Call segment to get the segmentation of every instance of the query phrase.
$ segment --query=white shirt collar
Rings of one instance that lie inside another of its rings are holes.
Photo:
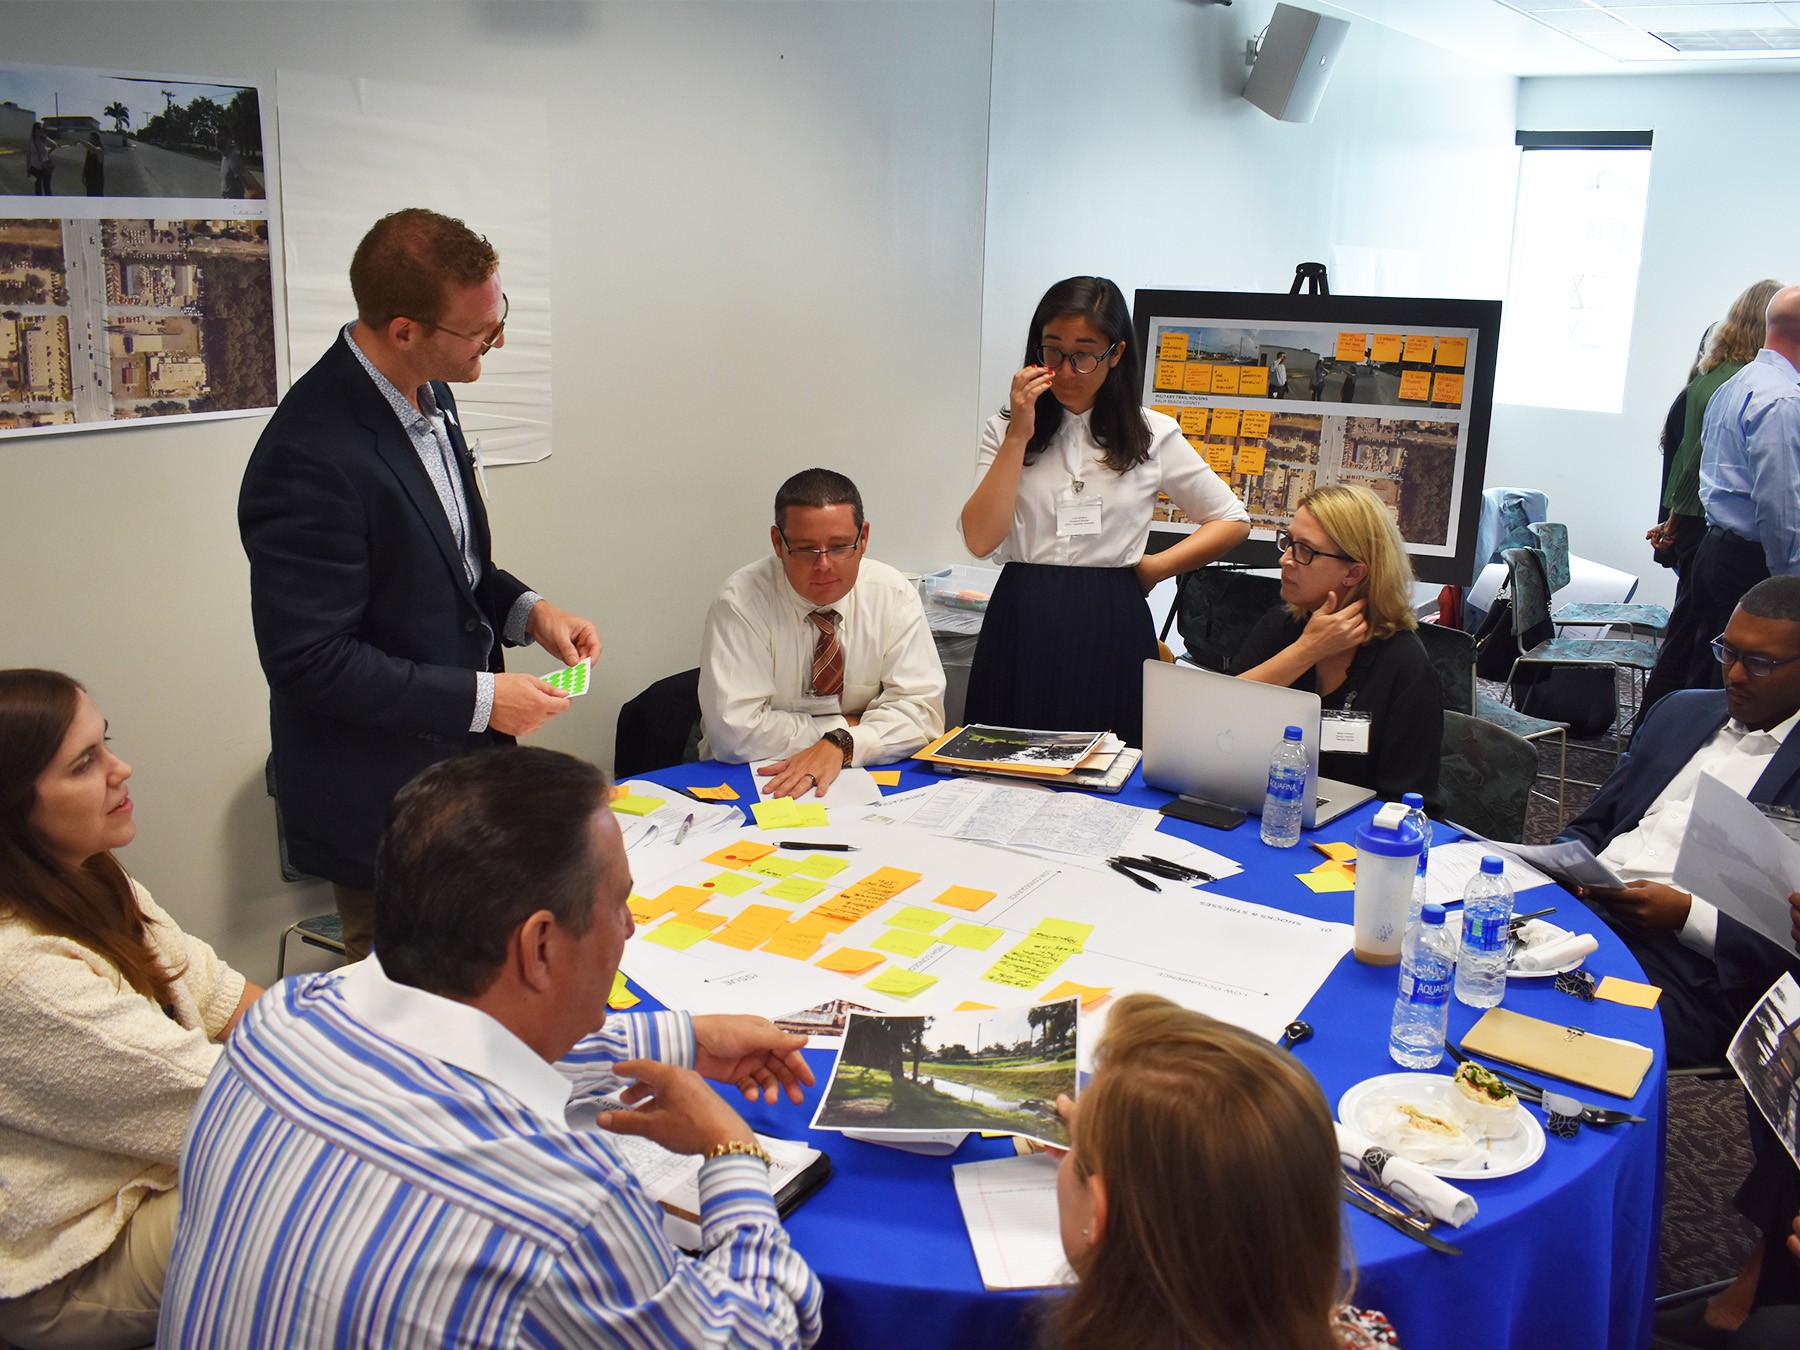
[[[346,969],[338,983],[346,1008],[379,1033],[409,1049],[464,1070],[496,1085],[539,1115],[562,1123],[570,1093],[569,1080],[495,1018],[473,1006],[391,980],[373,954]]]
[[[1727,726],[1742,737],[1754,734],[1768,736],[1778,744],[1782,744],[1800,720],[1800,710],[1764,732],[1755,732],[1734,718],[1728,719]]]

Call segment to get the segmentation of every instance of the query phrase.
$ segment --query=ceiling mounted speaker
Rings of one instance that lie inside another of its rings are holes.
[[[1300,123],[1310,122],[1317,111],[1331,68],[1348,31],[1349,23],[1286,4],[1278,4],[1260,46],[1243,97],[1277,120]]]

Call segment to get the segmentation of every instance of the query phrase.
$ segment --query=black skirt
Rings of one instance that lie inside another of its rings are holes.
[[[990,599],[971,668],[965,710],[966,722],[1049,730],[1113,731],[1131,746],[1142,746],[1143,662],[1158,657],[1157,641],[1148,607],[1133,567],[1098,568],[1008,562]]]

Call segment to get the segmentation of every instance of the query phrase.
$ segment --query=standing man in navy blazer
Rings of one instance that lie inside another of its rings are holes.
[[[1721,1062],[1729,1040],[1755,1000],[1787,969],[1800,976],[1800,961],[1705,901],[1672,886],[1672,875],[1700,775],[1710,772],[1753,802],[1800,809],[1800,737],[1793,734],[1800,717],[1800,576],[1778,576],[1760,582],[1744,595],[1716,643],[1725,689],[1672,692],[1647,715],[1628,755],[1566,835],[1583,841],[1628,884],[1621,888],[1584,887],[1580,895],[1614,923],[1653,983],[1665,991],[1658,1005],[1663,1017],[1671,1067]],[[1789,897],[1800,934],[1800,895]]]
[[[240,534],[251,565],[252,612],[260,659],[269,683],[276,786],[291,863],[332,883],[351,960],[367,954],[373,929],[373,862],[390,803],[398,789],[425,767],[467,750],[531,733],[566,707],[566,696],[528,675],[503,673],[502,646],[536,642],[565,663],[599,656],[600,642],[593,623],[560,609],[493,564],[487,517],[448,384],[478,380],[484,355],[503,344],[507,308],[494,247],[459,221],[415,207],[378,220],[357,248],[349,271],[358,318],[282,400],[249,459],[239,499]]]

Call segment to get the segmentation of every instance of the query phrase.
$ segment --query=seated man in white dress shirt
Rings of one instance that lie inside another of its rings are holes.
[[[1794,952],[1775,946],[1708,902],[1671,884],[1699,778],[1709,773],[1755,803],[1800,809],[1800,738],[1791,734],[1800,715],[1800,576],[1778,576],[1761,582],[1744,595],[1714,646],[1722,667],[1725,690],[1686,690],[1671,694],[1648,713],[1627,757],[1565,835],[1583,840],[1627,885],[1620,888],[1585,887],[1581,897],[1613,922],[1663,996],[1660,1001],[1671,1067],[1721,1062],[1729,1039],[1752,1004],[1784,970],[1800,971]]]
[[[915,588],[895,569],[866,557],[870,530],[856,486],[842,474],[816,467],[791,476],[776,493],[771,555],[734,572],[707,613],[698,685],[704,730],[700,756],[731,763],[778,759],[764,770],[767,796],[823,795],[843,768],[903,760],[943,732],[945,676]]]
[[[339,971],[284,980],[242,1022],[201,1094],[181,1158],[182,1202],[157,1339],[165,1347],[560,1347],[628,1345],[653,1350],[724,1344],[779,1350],[810,1345],[820,1334],[820,1283],[789,1243],[771,1196],[767,1154],[742,1118],[700,1074],[770,1102],[813,1081],[797,1037],[760,1018],[663,1013],[608,1015],[607,997],[633,921],[626,903],[632,879],[602,771],[574,757],[540,748],[506,747],[465,754],[430,767],[399,792],[375,861],[376,955]],[[689,1258],[666,1239],[659,1211],[609,1135],[634,1134],[700,1158],[701,1255]],[[587,1102],[626,1083],[625,1107],[597,1112]]]

